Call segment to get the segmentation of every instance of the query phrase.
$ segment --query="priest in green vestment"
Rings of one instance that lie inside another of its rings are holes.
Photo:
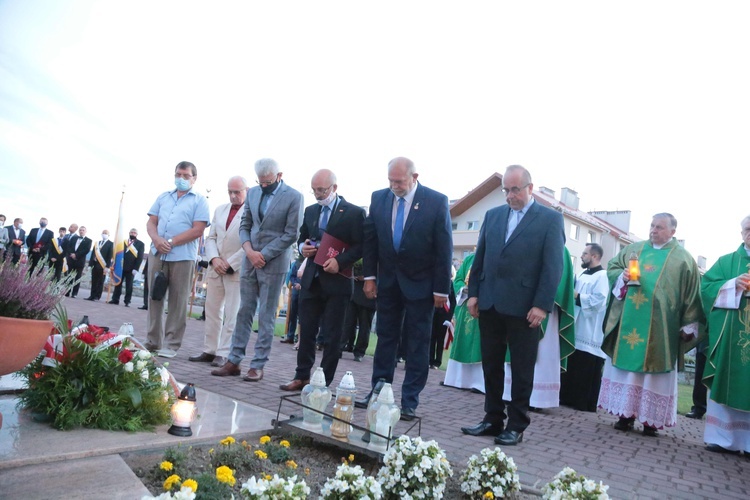
[[[698,335],[698,323],[704,321],[700,295],[700,274],[695,260],[674,238],[677,222],[672,214],[662,213],[654,216],[650,227],[649,240],[628,245],[608,263],[607,271],[612,291],[604,324],[604,341],[601,349],[610,357],[606,360],[598,403],[600,407],[621,418],[615,425],[616,430],[631,430],[636,419],[644,426],[643,435],[656,436],[658,429],[675,425],[677,402],[677,362],[682,341]],[[636,256],[640,270],[639,285],[635,286],[636,277],[630,275],[629,261]]]
[[[707,409],[704,439],[710,452],[750,452],[750,295],[750,223],[750,215],[741,222],[743,242],[735,252],[720,257],[703,277],[701,289],[705,313],[708,319],[709,333],[709,345],[703,381],[710,391]]]

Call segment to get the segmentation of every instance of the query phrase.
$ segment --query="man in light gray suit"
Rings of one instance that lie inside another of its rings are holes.
[[[226,363],[220,368],[211,372],[214,376],[236,376],[241,374],[240,365],[244,357],[252,329],[253,318],[259,302],[260,306],[258,314],[259,331],[250,368],[243,380],[257,382],[263,378],[263,369],[271,350],[278,299],[292,256],[291,245],[296,242],[302,217],[303,195],[281,181],[282,173],[274,159],[259,159],[255,164],[258,185],[247,192],[240,229],[240,240],[245,254],[240,281],[240,306],[232,339],[232,346]]]

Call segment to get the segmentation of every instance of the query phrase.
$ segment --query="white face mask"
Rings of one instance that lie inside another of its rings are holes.
[[[321,205],[322,206],[329,206],[335,199],[336,195],[335,191],[331,191],[331,192],[325,199],[321,200],[317,200],[317,203]]]
[[[19,223],[17,227],[19,230],[22,229],[23,224],[21,223]]]
[[[100,236],[102,236],[102,240],[104,241],[108,240],[109,236],[108,234],[104,234],[104,233]]]

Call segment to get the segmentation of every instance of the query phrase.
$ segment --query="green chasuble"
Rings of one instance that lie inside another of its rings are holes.
[[[613,366],[627,371],[645,373],[664,373],[674,370],[679,351],[681,327],[696,322],[702,322],[704,318],[700,298],[700,274],[696,263],[690,254],[674,238],[658,251],[647,241],[638,242],[627,246],[608,263],[607,271],[611,289],[615,284],[622,271],[628,267],[630,254],[638,254],[641,273],[640,286],[627,286],[627,293],[623,301],[610,296],[604,324],[604,341],[601,349],[612,359]]]
[[[476,363],[481,363],[482,359],[478,320],[470,315],[465,302],[456,307],[454,315],[455,326],[454,331],[454,339],[451,345],[450,359],[458,362],[467,364]],[[453,284],[457,300],[460,299],[461,290],[468,286],[469,274],[475,255],[472,253],[466,257],[458,270],[455,278]]]
[[[703,277],[701,290],[705,312],[708,319],[709,331],[709,347],[706,353],[708,360],[705,367],[703,382],[711,390],[710,395],[711,399],[728,407],[744,411],[750,411],[750,301],[744,295],[740,300],[739,309],[722,309],[713,307],[720,289],[727,281],[750,271],[750,259],[742,244],[736,252],[721,257]]]
[[[571,257],[568,249],[564,247],[563,266],[563,271],[561,279],[556,292],[555,299],[553,307],[557,307],[559,325],[558,326],[558,332],[560,344],[560,350],[561,370],[567,371],[567,359],[575,350],[575,331],[574,327],[575,323],[574,313],[575,301],[575,277],[573,269]],[[541,325],[542,337],[546,331],[549,315],[546,316]],[[510,350],[506,350],[506,362],[510,362]]]

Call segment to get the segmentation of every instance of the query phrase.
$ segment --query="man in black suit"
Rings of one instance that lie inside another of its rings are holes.
[[[85,226],[80,226],[78,234],[74,234],[68,239],[65,250],[68,269],[66,273],[66,277],[71,274],[75,274],[75,286],[65,294],[75,299],[79,291],[80,281],[86,262],[86,257],[91,248],[92,240],[85,236],[87,231]]]
[[[427,381],[429,369],[429,346],[434,309],[444,307],[448,300],[451,276],[452,246],[451,222],[447,197],[417,182],[418,175],[412,161],[399,156],[388,163],[388,175],[390,188],[377,191],[372,194],[369,214],[365,223],[365,242],[363,253],[364,293],[369,298],[377,298],[377,332],[378,340],[373,363],[372,388],[381,377],[392,384],[400,335],[403,327],[408,337],[406,356],[406,371],[401,393],[402,418],[409,421],[415,418],[420,394]],[[368,395],[364,400],[357,401],[357,406],[362,407],[370,399]]]
[[[123,264],[123,273],[122,280],[115,288],[112,299],[107,303],[118,305],[122,290],[123,281],[125,284],[125,292],[124,303],[127,308],[131,301],[133,286],[133,279],[140,267],[143,259],[144,251],[144,243],[137,239],[138,234],[137,229],[133,228],[129,231],[129,239],[124,251]]]
[[[20,218],[15,218],[13,225],[6,227],[9,241],[4,257],[7,258],[7,254],[10,253],[13,265],[19,262],[22,252],[22,248],[26,238],[26,233],[22,228],[23,220]]]
[[[33,228],[28,234],[26,238],[26,245],[28,249],[28,254],[30,262],[30,268],[29,272],[32,273],[43,257],[48,256],[54,235],[52,231],[46,228],[49,221],[45,218],[41,218],[39,224],[39,228]]]
[[[325,343],[321,365],[324,371],[327,385],[332,382],[340,357],[341,350],[340,343],[346,309],[352,294],[351,266],[362,257],[363,227],[365,212],[362,208],[349,203],[337,194],[336,176],[331,170],[323,169],[315,173],[311,181],[312,191],[318,203],[306,207],[298,241],[301,255],[308,259],[301,281],[301,289],[299,298],[300,340],[294,379],[279,388],[286,391],[299,391],[309,382],[316,355],[315,340],[320,326]],[[323,239],[326,234],[338,240],[349,247],[326,246],[327,241]],[[318,251],[327,252],[322,265],[315,262]]]
[[[95,301],[99,301],[103,292],[103,287],[105,279],[105,272],[109,270],[112,264],[113,250],[113,244],[109,239],[109,231],[106,229],[101,232],[102,239],[95,245],[89,261],[91,273],[91,287],[90,296],[84,300]]]
[[[475,427],[463,427],[462,432],[471,435],[496,435],[495,443],[508,446],[521,443],[525,428],[531,423],[528,416],[529,402],[533,386],[534,368],[541,332],[540,325],[553,306],[555,294],[562,275],[564,238],[562,214],[534,202],[532,177],[524,167],[514,165],[507,168],[502,182],[507,204],[488,210],[481,228],[475,258],[471,269],[467,305],[469,313],[479,319],[480,339],[485,386],[485,418]],[[508,412],[508,426],[504,429],[506,404],[503,400],[504,380],[504,364],[507,348],[511,355],[512,384]]]
[[[53,238],[49,247],[49,251],[48,255],[50,264],[49,265],[54,268],[54,280],[59,281],[62,275],[65,253],[66,230],[63,226],[58,229],[59,235],[57,238]]]

